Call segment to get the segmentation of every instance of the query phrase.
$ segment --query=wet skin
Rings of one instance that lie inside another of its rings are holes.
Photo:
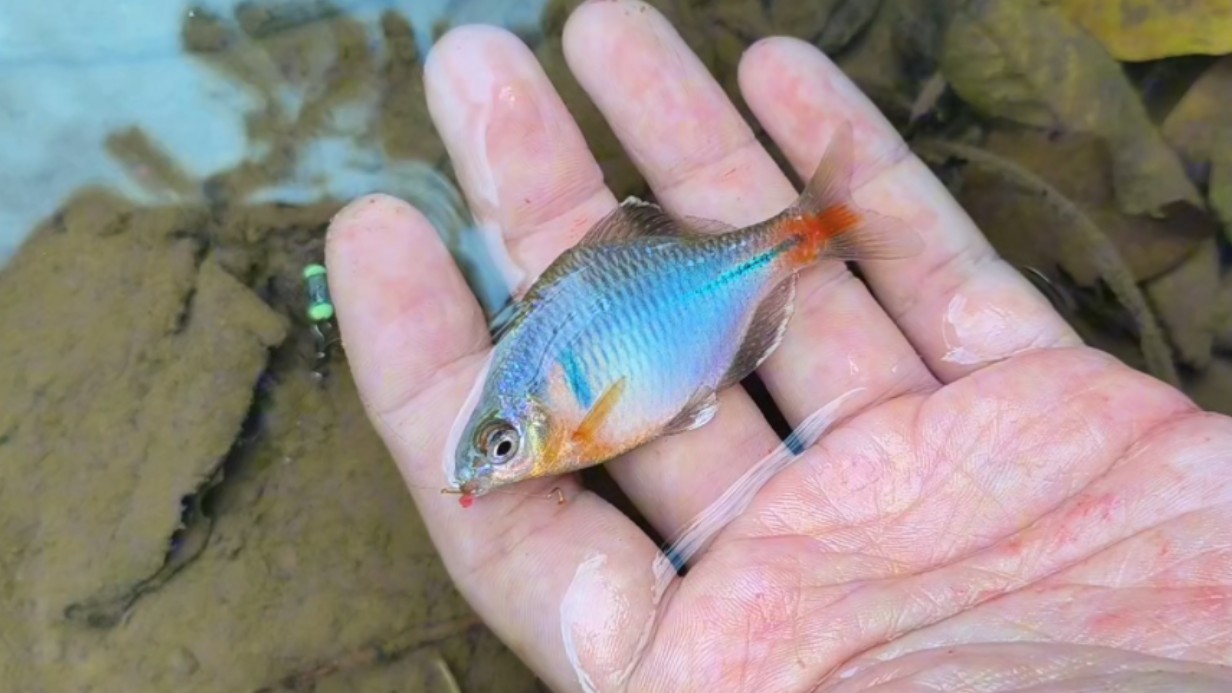
[[[667,591],[656,632],[628,678],[629,690],[857,690],[888,679],[909,690],[1007,690],[1051,682],[1055,690],[1080,690],[1094,681],[1220,691],[1232,684],[1232,419],[1199,411],[1182,393],[1085,346],[1028,281],[1004,263],[927,168],[907,152],[882,116],[824,56],[797,40],[769,39],[750,47],[740,66],[740,89],[754,112],[803,177],[810,173],[839,122],[854,123],[857,161],[876,162],[854,194],[859,204],[904,219],[923,236],[928,248],[911,262],[866,263],[867,287],[836,262],[802,272],[795,314],[780,350],[759,370],[775,399],[793,423],[856,387],[833,431],[770,484]],[[358,386],[456,582],[486,622],[556,690],[579,690],[579,669],[603,691],[634,658],[641,626],[648,617],[655,545],[626,517],[569,478],[526,483],[526,493],[563,487],[568,503],[491,494],[467,510],[441,494],[441,447],[490,345],[479,307],[424,216],[399,200],[373,195],[353,202],[332,222],[327,257],[342,333]],[[475,27],[454,29],[435,46],[426,68],[430,107],[478,219],[502,229],[513,260],[532,278],[616,204],[580,134],[530,52],[507,32]],[[564,37],[569,65],[669,210],[743,225],[771,216],[793,200],[794,191],[698,61],[654,9],[624,0],[588,3],[573,14]],[[703,429],[658,441],[608,465],[618,482],[659,530],[669,536],[778,442],[746,394],[737,387],[722,394],[718,417]],[[562,609],[566,594],[588,607]]]

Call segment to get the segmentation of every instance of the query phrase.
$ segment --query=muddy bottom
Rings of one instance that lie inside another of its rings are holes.
[[[229,247],[215,237],[205,209],[142,209],[93,191],[77,198],[32,237],[0,279],[4,364],[0,372],[0,617],[5,625],[0,677],[13,690],[341,690],[448,690],[539,691],[534,678],[478,621],[451,585],[392,462],[366,419],[345,366],[314,374],[315,345],[295,311],[299,268],[320,253],[320,234],[336,203],[295,210],[253,207],[240,216],[268,231],[266,244]]]

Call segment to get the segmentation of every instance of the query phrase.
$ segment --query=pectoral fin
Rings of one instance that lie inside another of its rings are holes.
[[[718,405],[717,393],[708,389],[699,389],[685,406],[665,427],[664,435],[672,435],[700,428],[711,421],[717,413]]]
[[[622,377],[608,388],[595,402],[573,434],[574,441],[586,450],[597,440],[600,431],[619,401],[625,386],[625,378]]]

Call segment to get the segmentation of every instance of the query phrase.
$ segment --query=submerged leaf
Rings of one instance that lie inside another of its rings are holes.
[[[869,23],[835,59],[845,74],[861,88],[892,121],[907,122],[911,108],[925,82],[937,72],[938,58],[945,27],[960,0],[882,0],[879,11],[871,17]],[[821,44],[827,45],[824,35]]]
[[[880,5],[880,0],[844,0],[831,14],[817,42],[818,47],[827,54],[843,49],[861,31],[865,28],[877,13]],[[798,5],[801,3],[790,3]]]
[[[1198,54],[1217,55],[1232,52],[1232,0],[1174,0],[1167,2],[1088,0],[1048,0],[1056,5],[1074,22],[1096,37],[1116,59],[1126,61],[1142,61],[1173,56]]]
[[[1209,188],[1209,202],[1213,211],[1222,224],[1226,237],[1232,242],[1232,158],[1215,162],[1212,166]],[[1232,140],[1232,136],[1226,139]]]
[[[1199,369],[1209,365],[1214,341],[1214,320],[1215,298],[1219,292],[1219,251],[1215,238],[1205,242],[1182,264],[1172,271],[1145,284],[1145,290],[1168,333],[1172,344],[1176,347],[1179,360]]]
[[[1165,143],[1117,62],[1090,36],[1068,21],[1058,10],[1037,0],[969,0],[954,17],[946,36],[941,58],[942,70],[956,92],[971,105],[989,115],[1039,127],[1094,134],[1107,144],[1114,157],[1114,180],[1119,206],[1130,214],[1157,213],[1170,204],[1182,200],[1201,207],[1201,197],[1185,173],[1178,156]]]
[[[1041,131],[1019,130],[996,130],[983,145],[987,150],[1010,159],[1045,180],[1071,201],[1103,232],[1126,262],[1135,281],[1141,282],[1171,270],[1192,253],[1203,240],[1211,238],[1218,230],[1216,222],[1202,210],[1186,205],[1164,219],[1126,214],[1117,207],[1110,179],[1110,155],[1096,137],[1080,134],[1049,137]],[[1062,266],[1080,284],[1090,286],[1101,273],[1096,259],[1075,246],[1069,237],[1074,231],[1063,226],[1059,230],[1060,243],[1052,242],[1051,233],[1022,229]],[[1018,214],[1006,222],[1020,227],[1035,214]],[[1034,221],[1053,226],[1062,221],[1053,216]]]
[[[1215,349],[1225,352],[1232,353],[1232,273],[1229,273],[1222,278],[1219,291],[1215,297],[1212,319],[1212,327],[1214,334]]]
[[[1221,140],[1221,133],[1232,132],[1232,56],[1227,56],[1215,62],[1205,70],[1168,114],[1161,126],[1162,135],[1178,152],[1189,171],[1191,178],[1200,183],[1208,181],[1212,159],[1222,157],[1232,160],[1232,139]]]
[[[712,5],[710,11],[714,22],[735,32],[747,43],[772,35],[787,35],[817,44],[827,53],[842,49],[876,14],[881,0],[816,0],[806,3],[789,0],[726,0]]]
[[[1128,362],[1143,360],[1147,371],[1171,384],[1180,383],[1169,345],[1156,318],[1127,265],[1109,238],[1083,209],[1039,175],[1012,160],[974,146],[939,140],[915,141],[914,150],[933,165],[965,162],[955,194],[960,203],[987,235],[1000,256],[1015,266],[1031,268],[1051,281],[1067,278],[1059,268],[1077,268],[1092,283],[1101,280],[1094,288],[1112,294],[1100,302],[1102,322],[1112,321],[1115,333],[1129,332],[1137,336],[1142,359],[1124,359]],[[1108,334],[1115,344],[1118,334]],[[1088,334],[1083,333],[1084,341],[1092,342]],[[1071,324],[1075,324],[1074,315],[1069,316]]]
[[[1232,415],[1232,362],[1225,359],[1217,359],[1199,375],[1186,384],[1185,391],[1198,406],[1205,410]]]

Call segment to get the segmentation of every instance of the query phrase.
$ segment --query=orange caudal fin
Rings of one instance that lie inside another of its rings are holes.
[[[844,123],[835,133],[812,178],[794,205],[781,215],[780,228],[785,235],[798,238],[800,242],[787,256],[795,266],[807,265],[826,257],[847,260],[877,260],[909,258],[923,250],[922,239],[901,220],[858,207],[851,198],[850,183],[853,170],[852,131],[850,123]]]

